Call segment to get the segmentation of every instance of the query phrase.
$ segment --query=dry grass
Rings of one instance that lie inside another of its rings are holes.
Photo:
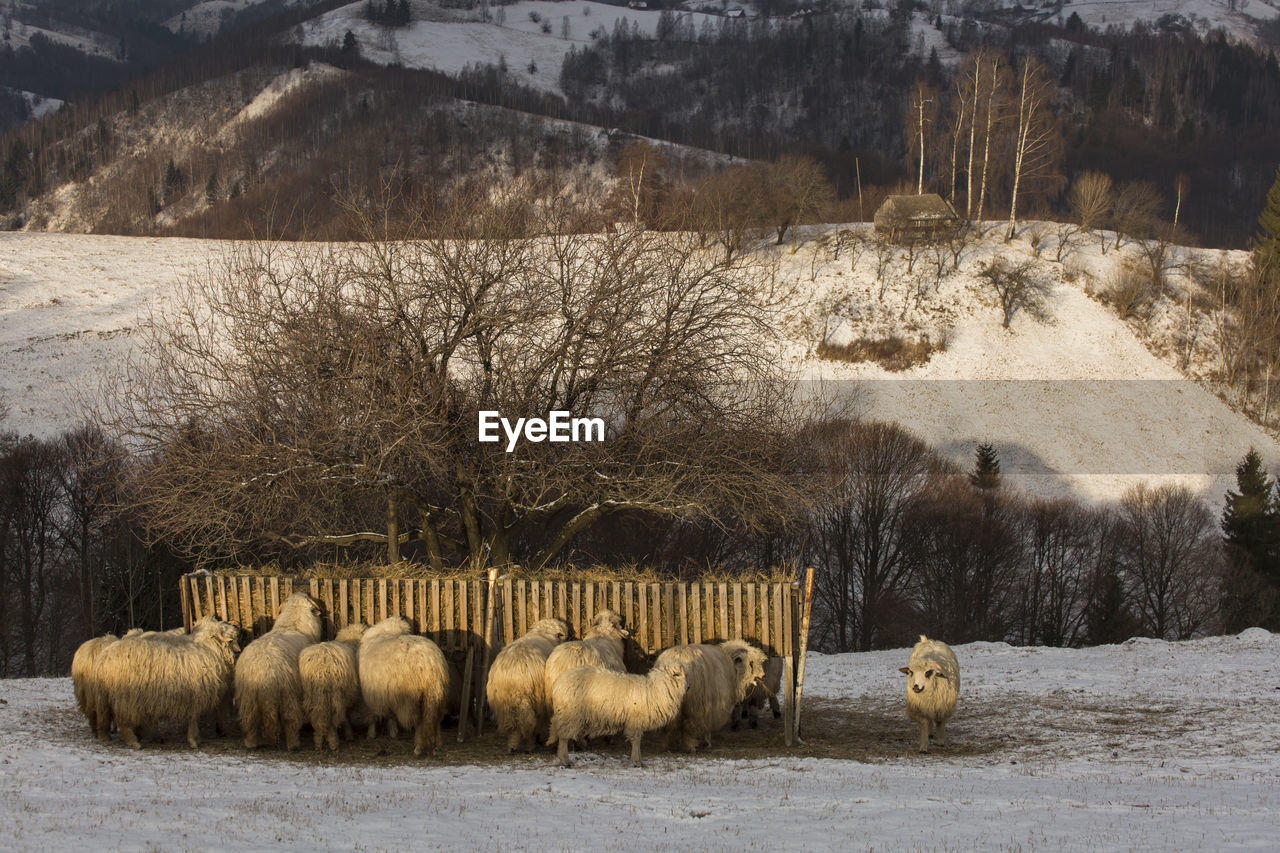
[[[822,359],[852,363],[873,362],[892,372],[900,372],[929,361],[933,354],[946,349],[945,341],[933,342],[927,334],[914,340],[895,335],[883,338],[861,338],[842,345],[818,344],[817,355]]]
[[[721,583],[750,582],[770,583],[796,581],[801,573],[796,567],[786,566],[760,570],[733,569],[711,565],[695,574],[683,573],[678,576],[660,572],[650,567],[637,565],[620,566],[554,567],[534,570],[515,565],[500,570],[500,577],[523,580],[593,583],[651,583],[688,581]],[[467,580],[487,578],[487,571],[468,568],[455,568],[436,573],[424,564],[403,561],[395,564],[365,563],[318,563],[308,567],[282,569],[277,563],[258,566],[234,566],[215,570],[214,575],[229,577],[291,577],[295,582],[316,579],[352,580],[359,579],[414,580]]]

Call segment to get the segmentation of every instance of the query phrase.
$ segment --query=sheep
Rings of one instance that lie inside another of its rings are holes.
[[[663,730],[669,747],[674,742],[686,751],[694,752],[703,739],[710,745],[710,733],[720,729],[730,722],[735,708],[741,704],[754,685],[763,679],[766,656],[762,650],[741,639],[718,644],[683,645],[668,649],[659,656],[654,666],[670,661],[681,663],[686,670],[687,686],[680,712]]]
[[[508,738],[508,752],[514,752],[521,748],[532,750],[538,732],[545,730],[551,709],[545,682],[545,663],[555,647],[564,641],[568,634],[568,626],[562,619],[548,618],[534,623],[525,635],[512,642],[500,651],[491,664],[486,687],[487,700],[495,716],[499,732]]]
[[[587,737],[598,737],[623,732],[632,745],[631,762],[634,767],[641,766],[641,742],[644,732],[664,728],[679,714],[686,690],[685,668],[674,659],[656,664],[646,676],[636,675],[596,666],[575,667],[562,674],[556,681],[551,691],[552,713],[548,746],[557,745],[557,757],[563,766],[571,766],[568,753],[569,741]]]
[[[239,650],[239,628],[207,616],[198,621],[189,635],[136,636],[110,644],[103,651],[95,668],[99,683],[98,735],[105,741],[109,736],[109,722],[113,719],[119,728],[123,743],[132,749],[140,749],[138,729],[171,719],[187,721],[187,742],[193,748],[199,748],[199,717],[210,712],[226,713],[235,658]]]
[[[71,665],[71,675],[74,693],[78,707],[87,720],[92,733],[97,733],[99,729],[97,718],[99,704],[97,692],[99,688],[96,668],[103,651],[109,646],[120,639],[112,633],[85,641],[76,650]],[[112,724],[107,720],[105,727],[108,732]]]
[[[368,626],[357,622],[342,628],[333,641],[308,646],[299,654],[298,663],[303,709],[313,728],[315,746],[318,750],[326,744],[331,751],[337,750],[337,729],[342,728],[348,740],[352,735],[349,714],[361,699],[357,657],[357,649]]]
[[[374,737],[377,719],[384,718],[406,729],[414,728],[414,755],[420,757],[427,748],[434,750],[442,744],[440,728],[451,686],[448,662],[439,647],[428,638],[412,634],[409,622],[399,617],[390,617],[369,628],[361,639],[357,655],[362,698],[373,721],[368,732]]]
[[[283,734],[286,749],[293,750],[299,746],[299,731],[304,721],[298,659],[303,649],[320,641],[323,630],[320,605],[310,596],[299,592],[290,596],[281,607],[270,631],[248,644],[236,665],[234,681],[236,707],[246,749],[255,749],[265,741],[276,744]]]
[[[758,715],[767,702],[775,719],[781,718],[782,714],[777,696],[780,689],[783,670],[783,659],[779,657],[768,657],[764,665],[764,674],[761,682],[753,684],[744,700],[741,709],[741,719],[747,719],[752,728],[758,727]]]
[[[624,626],[622,617],[614,611],[606,609],[596,614],[587,633],[582,640],[561,643],[555,647],[547,658],[544,675],[546,694],[549,698],[556,678],[565,671],[578,666],[599,666],[624,673],[626,669],[623,659],[623,640],[631,635]]]
[[[930,723],[936,724],[936,738],[939,746],[946,746],[946,722],[954,712],[960,689],[960,676],[958,662],[952,650],[943,642],[929,639],[922,633],[910,656],[908,665],[898,670],[907,676],[906,691],[906,708],[908,717],[919,724],[920,735],[919,752],[927,754],[929,747]]]

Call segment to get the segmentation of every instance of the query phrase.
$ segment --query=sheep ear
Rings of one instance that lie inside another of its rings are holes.
[[[906,667],[901,667],[898,671],[904,674],[908,675],[912,674],[910,668]]]

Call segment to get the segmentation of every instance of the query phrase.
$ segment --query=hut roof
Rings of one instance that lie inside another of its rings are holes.
[[[909,221],[916,222],[953,220],[957,218],[957,214],[950,204],[936,193],[918,195],[900,195],[887,197],[877,212],[877,219],[883,214],[896,221]]]

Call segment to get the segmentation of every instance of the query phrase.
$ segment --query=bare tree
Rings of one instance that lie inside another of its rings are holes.
[[[118,390],[108,423],[148,457],[131,497],[157,536],[201,559],[252,553],[270,543],[304,548],[380,546],[394,562],[411,546],[435,567],[460,560],[546,564],[580,532],[610,513],[637,511],[693,518],[732,517],[749,528],[785,509],[798,493],[784,434],[796,409],[773,354],[770,313],[753,267],[740,259],[723,262],[688,235],[628,228],[592,235],[566,227],[569,213],[557,202],[522,195],[498,201],[470,195],[428,213],[352,210],[367,240],[338,246],[246,244],[199,278],[154,326],[145,354]],[[602,420],[604,441],[553,443],[530,431],[520,444],[478,442],[479,412],[492,410],[511,420],[561,411]]]
[[[1120,185],[1117,191],[1113,208],[1116,231],[1115,249],[1120,249],[1122,235],[1134,238],[1145,237],[1157,227],[1164,201],[1153,185],[1144,181],[1131,181]]]
[[[897,425],[879,423],[836,423],[811,441],[823,463],[818,467],[831,473],[827,489],[813,513],[810,538],[820,571],[815,581],[815,592],[829,637],[827,644],[834,650],[869,650],[886,641],[893,629],[893,608],[905,600],[921,558],[919,527],[923,505],[939,472],[938,461],[924,444]]]
[[[1027,55],[1023,60],[1018,76],[1017,95],[1017,122],[1013,150],[1013,182],[1011,194],[1009,227],[1006,236],[1006,242],[1014,237],[1016,230],[1018,198],[1023,185],[1038,181],[1047,181],[1056,178],[1062,155],[1061,137],[1052,109],[1053,81],[1039,62]]]
[[[1081,229],[1087,232],[1104,224],[1112,206],[1112,181],[1108,175],[1094,171],[1084,171],[1073,184],[1068,194],[1068,204],[1080,225]],[[1107,240],[1102,237],[1102,250],[1105,255]]]
[[[1154,488],[1139,484],[1123,494],[1118,511],[1120,564],[1143,632],[1148,636],[1170,639],[1187,639],[1206,626],[1215,609],[1211,595],[1221,559],[1221,540],[1213,517],[1203,502],[1186,487],[1166,485]]]
[[[1045,321],[1049,317],[1046,301],[1052,286],[1036,262],[1032,260],[1026,260],[1013,264],[1002,258],[997,258],[983,266],[978,274],[996,294],[1002,310],[1002,326],[1007,329],[1016,313],[1022,310],[1037,320]]]

